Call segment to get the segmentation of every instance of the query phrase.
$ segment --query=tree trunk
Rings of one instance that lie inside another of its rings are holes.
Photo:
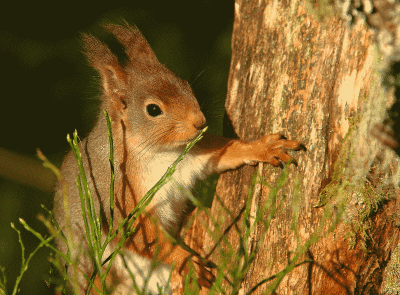
[[[385,118],[385,111],[391,101],[391,94],[383,88],[376,65],[380,58],[378,50],[374,47],[372,35],[366,26],[359,22],[350,28],[339,17],[329,16],[321,23],[305,1],[258,0],[235,0],[235,18],[232,41],[232,58],[226,105],[226,111],[239,138],[248,141],[255,140],[268,133],[282,133],[289,138],[303,142],[309,150],[294,154],[299,166],[290,165],[283,170],[266,165],[246,166],[220,176],[211,214],[215,220],[209,222],[213,234],[203,232],[203,254],[218,265],[224,265],[222,287],[216,293],[234,293],[245,294],[254,288],[254,294],[274,293],[281,294],[378,294],[383,288],[384,271],[400,239],[397,208],[398,192],[398,162],[395,154],[381,145],[370,133],[371,128]],[[237,253],[239,264],[256,252],[255,258],[247,266],[247,275],[230,272],[228,260],[230,245]],[[216,232],[224,233],[225,239],[215,239]],[[261,175],[253,186],[252,178],[255,174]],[[199,238],[201,230],[199,225],[195,230]],[[237,287],[234,283],[235,279],[241,281]]]

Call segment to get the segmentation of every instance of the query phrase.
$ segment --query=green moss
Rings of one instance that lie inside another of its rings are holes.
[[[324,206],[328,201],[334,197],[338,199],[348,198],[356,188],[359,185],[352,182],[347,172],[347,164],[351,159],[355,155],[351,151],[352,137],[356,130],[358,124],[360,121],[361,117],[360,113],[354,117],[348,118],[350,127],[348,131],[343,140],[342,146],[337,159],[334,165],[334,171],[331,177],[331,181],[322,191],[319,196],[318,202],[314,207],[318,208]]]
[[[356,210],[347,210],[345,222],[348,226],[348,231],[344,233],[344,237],[348,242],[350,248],[354,248],[357,243],[357,238],[360,237],[362,242],[362,247],[367,250],[367,245],[370,240],[368,231],[371,227],[371,218],[377,211],[383,200],[389,197],[386,193],[377,189],[366,179],[357,181],[353,179],[349,168],[349,164],[354,157],[354,150],[351,146],[361,120],[361,113],[353,117],[348,118],[350,127],[344,138],[339,155],[334,165],[334,171],[331,178],[331,182],[323,189],[319,196],[319,199],[315,207],[319,207],[323,206],[329,202],[332,202],[338,206],[343,206],[347,207],[352,202],[354,203],[351,208]]]
[[[368,253],[368,244],[371,239],[368,232],[371,227],[372,222],[371,217],[374,216],[383,200],[387,199],[387,195],[384,193],[376,191],[373,187],[370,182],[366,181],[364,186],[363,186],[357,191],[358,195],[353,197],[359,198],[358,203],[362,207],[358,211],[356,215],[350,220],[346,220],[346,222],[349,226],[349,230],[344,234],[344,238],[346,239],[349,244],[349,248],[354,248],[357,243],[357,238],[360,237],[361,239],[361,247]]]
[[[347,226],[343,236],[347,241],[350,248],[354,248],[357,244],[358,238],[361,242],[361,247],[368,252],[368,245],[372,238],[370,238],[369,231],[372,226],[372,218],[377,212],[384,200],[387,200],[393,197],[390,192],[384,186],[380,186],[370,182],[366,176],[370,173],[366,171],[365,176],[359,179],[355,179],[351,164],[355,158],[357,149],[354,145],[354,139],[359,131],[359,127],[362,122],[362,113],[349,118],[349,129],[343,140],[341,148],[337,159],[334,165],[334,170],[332,174],[330,183],[321,191],[316,207],[320,207],[329,203],[337,207],[344,206],[346,212],[344,222]],[[364,169],[371,169],[368,166]]]

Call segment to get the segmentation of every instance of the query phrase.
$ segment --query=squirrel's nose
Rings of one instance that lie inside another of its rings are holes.
[[[206,121],[205,117],[201,112],[200,114],[196,116],[196,118],[194,122],[194,127],[199,130],[200,130],[206,127]]]

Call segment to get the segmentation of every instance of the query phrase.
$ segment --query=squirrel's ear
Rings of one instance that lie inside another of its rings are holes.
[[[159,63],[157,58],[147,41],[136,27],[131,27],[126,22],[126,26],[122,26],[113,24],[108,24],[104,27],[111,32],[125,48],[125,51],[128,57],[131,62],[138,62],[146,64]]]
[[[106,95],[116,102],[122,103],[122,105],[125,105],[125,97],[127,81],[127,75],[124,69],[120,65],[117,58],[112,53],[107,46],[94,37],[83,33],[83,37],[85,44],[86,54],[91,64],[100,74],[104,91]]]

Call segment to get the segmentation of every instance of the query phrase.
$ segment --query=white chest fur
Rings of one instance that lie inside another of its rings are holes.
[[[167,183],[157,192],[152,201],[151,206],[156,208],[158,216],[161,222],[166,226],[178,224],[184,216],[181,209],[188,200],[187,194],[192,191],[197,181],[203,179],[207,176],[206,167],[205,163],[196,155],[190,151],[177,166],[171,180]],[[167,170],[180,155],[178,152],[169,152],[167,153],[160,153],[154,156],[146,163],[145,172],[142,176],[142,183],[146,192],[150,189],[160,180]]]

